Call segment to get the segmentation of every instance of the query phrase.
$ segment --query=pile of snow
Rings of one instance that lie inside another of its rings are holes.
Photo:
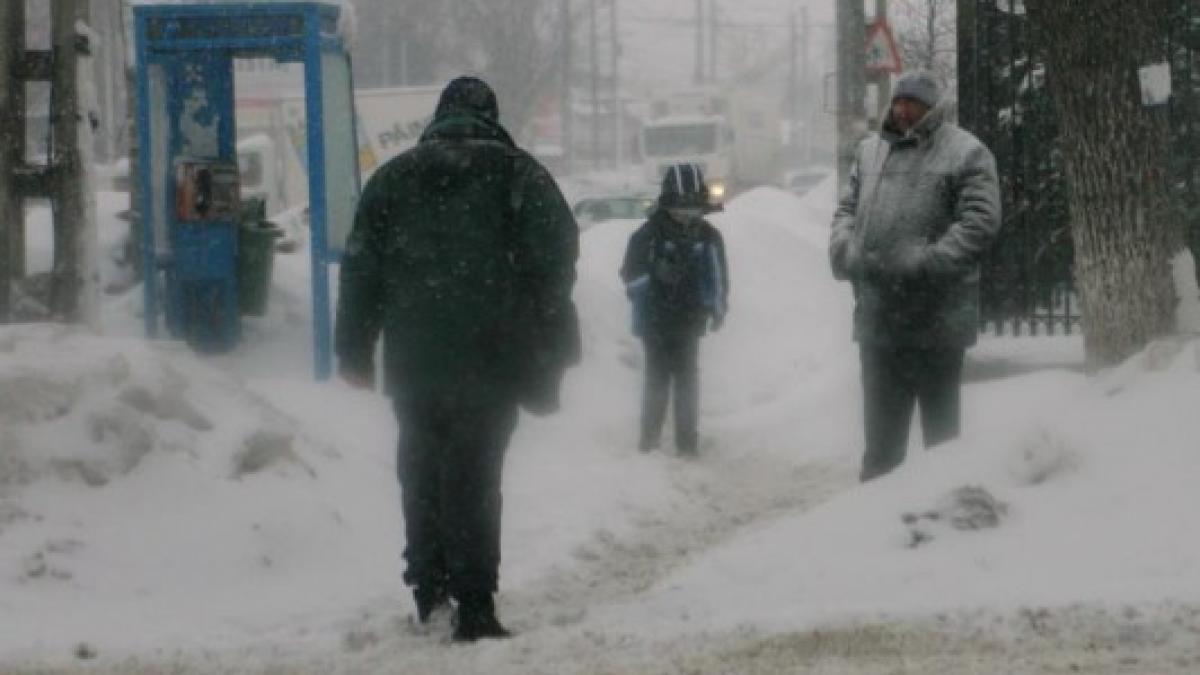
[[[99,259],[97,265],[102,292],[111,294],[127,290],[133,282],[134,273],[126,249],[131,227],[119,214],[127,212],[130,206],[128,192],[110,191],[99,191],[94,194],[95,200]],[[36,201],[27,214],[26,268],[28,275],[35,277],[47,275],[53,268],[53,239],[52,214],[48,204]],[[30,297],[31,301],[43,301],[43,297]],[[34,296],[38,296],[36,289],[29,289]]]
[[[105,338],[44,326],[0,329],[6,349],[5,376],[20,379],[19,391],[46,391],[15,406],[4,454],[21,479],[4,487],[6,521],[0,579],[16,589],[2,594],[7,616],[23,616],[22,625],[0,629],[0,653],[63,653],[75,641],[93,641],[103,650],[136,650],[161,642],[212,645],[265,631],[271,623],[302,623],[323,602],[326,622],[373,603],[403,614],[409,607],[398,582],[401,535],[392,455],[397,431],[387,401],[334,384],[311,384],[307,255],[277,255],[270,309],[266,317],[243,321],[244,342],[228,355],[198,359],[177,343]],[[648,521],[670,526],[661,514],[693,512],[695,534],[678,535],[684,551],[776,498],[749,490],[697,511],[695,486],[678,485],[681,467],[668,455],[645,456],[634,451],[641,386],[641,346],[629,333],[630,308],[617,274],[627,238],[638,223],[613,221],[584,234],[576,295],[584,337],[584,360],[565,380],[562,414],[547,419],[525,418],[514,438],[506,472],[503,587],[518,595],[555,577],[566,585],[580,563],[620,554],[615,543],[637,537]],[[763,222],[744,223],[732,213],[715,218],[726,234],[735,271],[733,311],[723,331],[705,340],[714,353],[704,355],[705,452],[716,462],[740,462],[739,454],[761,448],[782,455],[806,452],[803,440],[760,423],[758,442],[732,424],[743,405],[780,401],[772,423],[791,427],[785,399],[811,383],[784,377],[767,378],[779,363],[816,364],[830,334],[844,333],[845,296],[829,304],[816,331],[802,308],[782,314],[770,306],[776,278],[815,288],[821,254],[785,233],[794,216],[783,205]],[[105,324],[124,336],[140,331],[136,288],[108,305]],[[782,484],[788,473],[753,463],[730,471]],[[100,611],[138,616],[135,629],[105,627]],[[64,612],[69,597],[96,611]],[[692,466],[683,475],[706,481],[703,466]],[[755,270],[760,265],[787,271],[776,277]],[[285,599],[289,587],[319,589]],[[218,617],[227,616],[242,629],[234,630]]]
[[[394,562],[373,540],[393,533],[394,486],[379,468],[388,445],[380,443],[372,454],[350,454],[306,432],[308,426],[247,389],[241,381],[202,363],[182,346],[97,337],[71,328],[31,325],[0,330],[0,580],[4,620],[0,652],[86,636],[103,643],[188,638],[199,617],[232,616],[269,626],[281,605],[307,612],[375,591],[360,580],[391,572]]]
[[[865,616],[926,615],[953,610],[985,608],[1002,614],[1030,607],[1063,607],[1075,604],[1103,607],[1136,606],[1144,610],[1176,603],[1200,605],[1200,546],[1191,534],[1200,528],[1200,501],[1192,484],[1200,471],[1200,420],[1195,413],[1200,393],[1200,340],[1173,339],[1154,344],[1119,368],[1093,379],[1057,370],[967,387],[964,437],[927,453],[917,451],[895,474],[849,491],[809,513],[783,519],[729,543],[612,615],[614,622],[653,626],[662,631],[724,631],[749,625],[768,630],[800,630]]]
[[[269,315],[244,323],[245,342],[230,354],[200,359],[174,343],[100,337],[49,325],[0,328],[0,664],[45,664],[95,653],[117,673],[123,653],[161,664],[245,666],[244,646],[266,667],[281,652],[310,671],[482,672],[499,673],[613,671],[620,661],[660,673],[712,649],[736,660],[697,668],[748,673],[746,641],[884,617],[901,620],[982,608],[1001,617],[1066,607],[1130,606],[1152,614],[1167,600],[1200,607],[1200,498],[1196,494],[1200,342],[1180,338],[1154,345],[1122,367],[1092,379],[1079,374],[1079,338],[985,339],[976,351],[989,359],[1054,368],[965,386],[963,438],[926,453],[914,429],[908,462],[891,476],[860,486],[854,479],[862,443],[857,358],[850,336],[851,291],[830,279],[825,251],[833,191],[829,181],[801,199],[766,188],[742,195],[712,219],[726,238],[732,274],[731,312],[725,327],[701,342],[702,442],[699,461],[635,451],[643,358],[617,271],[635,221],[610,221],[584,232],[576,295],[584,336],[584,360],[566,378],[560,415],[521,418],[506,464],[501,609],[518,639],[457,651],[404,627],[411,606],[398,579],[403,542],[394,474],[395,421],[384,397],[310,379],[307,256],[279,256]],[[139,326],[135,302],[112,302],[105,325]]]
[[[738,364],[733,368],[714,369],[713,376],[705,381],[707,390],[723,397],[709,402],[707,412],[741,419],[730,420],[750,433],[764,424],[763,411],[785,411],[789,418],[808,406],[798,401],[855,379],[856,352],[851,339],[852,298],[849,285],[834,281],[828,271],[829,208],[825,189],[818,189],[800,199],[779,190],[762,188],[743,194],[729,204],[725,212],[711,216],[724,235],[730,266],[731,287],[730,308],[725,327],[704,344],[706,362]],[[822,215],[807,217],[816,204]],[[827,422],[851,421],[841,415]]]
[[[848,285],[835,282],[828,272],[827,254],[829,206],[827,201],[832,188],[828,182],[802,199],[774,189],[753,190],[732,201],[725,211],[707,217],[724,236],[730,268],[731,292],[725,326],[701,340],[701,411],[706,424],[720,428],[720,435],[738,439],[728,448],[731,453],[747,448],[793,456],[835,453],[837,443],[825,432],[830,423],[840,422],[853,429],[856,414],[826,410],[819,401],[831,387],[847,390],[856,378],[856,354],[851,338],[852,299]],[[583,235],[576,299],[581,311],[585,350],[583,367],[567,381],[585,383],[591,398],[606,390],[603,408],[626,419],[630,445],[635,441],[633,425],[628,421],[640,404],[642,345],[630,332],[631,312],[618,272],[629,238],[641,221],[612,220],[588,229]],[[805,401],[814,404],[826,421],[805,438],[790,439],[780,447],[776,425],[794,427],[797,415],[807,415]],[[611,426],[617,420],[607,415],[602,422]]]
[[[314,475],[312,464],[303,458],[316,450],[294,432],[295,423],[262,400],[249,395],[241,384],[199,364],[189,353],[159,352],[142,343],[101,339],[74,328],[35,325],[6,330],[0,343],[0,418],[4,423],[3,462],[0,466],[0,483],[27,489],[51,477],[99,488],[128,477],[147,461],[171,458],[209,475],[239,480],[273,467]],[[215,446],[221,453],[205,452]]]

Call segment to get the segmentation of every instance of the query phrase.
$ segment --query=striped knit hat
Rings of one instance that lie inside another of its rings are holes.
[[[662,207],[673,207],[706,206],[708,202],[708,189],[705,183],[700,166],[695,163],[671,165],[664,174],[659,202]]]

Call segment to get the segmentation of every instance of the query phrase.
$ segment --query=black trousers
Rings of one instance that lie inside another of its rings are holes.
[[[490,594],[497,590],[500,553],[502,496],[501,481],[505,452],[517,421],[517,407],[511,397],[463,397],[445,394],[398,398],[394,406],[401,426],[397,463],[407,544],[404,554],[407,565],[403,580],[411,586],[444,588],[458,600],[467,594]]]
[[[643,338],[646,360],[641,427],[642,447],[658,445],[672,388],[674,393],[675,442],[678,448],[684,451],[696,451],[698,437],[698,355],[699,335],[683,332],[674,334],[659,335],[649,334]]]
[[[1187,233],[1186,240],[1194,261],[1194,273],[1198,285],[1200,285],[1200,223],[1194,222],[1190,222],[1186,229]]]
[[[862,345],[860,349],[864,402],[865,450],[860,479],[865,481],[890,472],[902,463],[906,455],[908,436],[914,405],[919,404],[924,443],[927,448],[957,437],[960,431],[961,408],[960,403],[961,374],[965,349],[960,348],[946,349],[884,348]]]

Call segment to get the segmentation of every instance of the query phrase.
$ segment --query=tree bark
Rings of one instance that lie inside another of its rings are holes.
[[[1137,352],[1150,341],[1173,330],[1176,299],[1169,261],[1182,244],[1182,232],[1168,200],[1167,165],[1170,134],[1166,109],[1142,107],[1137,68],[1165,60],[1166,19],[1172,0],[1026,0],[1030,20],[1047,47],[1048,86],[1060,118],[1075,251],[1075,278],[1081,302],[1086,356],[1090,370],[1113,365]]]

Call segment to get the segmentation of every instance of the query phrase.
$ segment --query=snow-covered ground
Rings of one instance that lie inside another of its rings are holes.
[[[1194,484],[1200,468],[1200,342],[1183,337],[1158,343],[1120,368],[1086,379],[1079,337],[982,339],[972,362],[1021,366],[990,370],[965,388],[963,438],[926,454],[914,432],[912,458],[894,475],[864,486],[855,481],[861,439],[857,359],[850,337],[850,289],[829,279],[825,249],[833,188],[827,183],[801,199],[767,188],[743,194],[713,219],[726,236],[734,285],[726,328],[702,342],[702,457],[694,461],[635,449],[641,358],[616,270],[634,222],[607,222],[585,232],[576,297],[584,327],[584,361],[566,380],[563,412],[549,419],[523,417],[506,464],[500,615],[518,634],[513,640],[451,647],[445,626],[422,632],[410,626],[411,600],[399,580],[402,537],[392,456],[397,429],[386,400],[336,383],[311,382],[305,253],[278,256],[271,311],[245,324],[245,342],[230,355],[200,358],[178,344],[140,340],[136,293],[107,303],[105,337],[46,325],[0,327],[0,672],[262,673],[853,673],[1200,672],[1200,498]]]

